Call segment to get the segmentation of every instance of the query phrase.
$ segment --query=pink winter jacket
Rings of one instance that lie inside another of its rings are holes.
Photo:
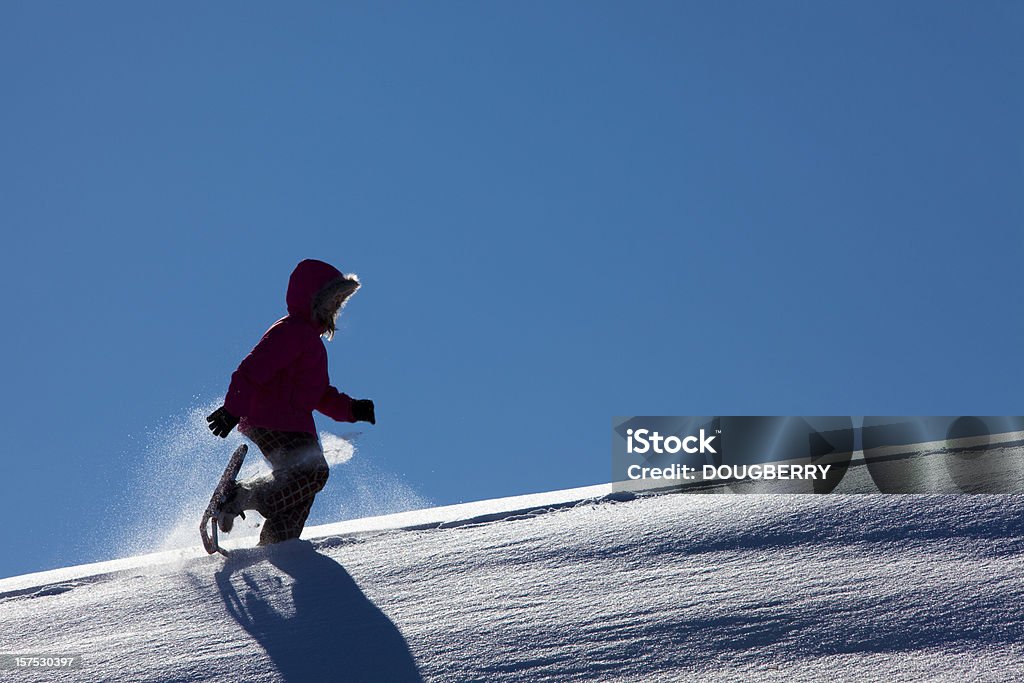
[[[330,385],[326,350],[321,337],[324,327],[315,320],[312,309],[314,298],[320,290],[344,277],[335,267],[321,261],[305,260],[300,262],[291,275],[286,296],[288,315],[274,323],[233,374],[224,404],[226,411],[241,418],[239,428],[243,433],[250,428],[259,427],[282,431],[317,433],[312,412],[316,410],[338,421],[354,422],[351,398]]]

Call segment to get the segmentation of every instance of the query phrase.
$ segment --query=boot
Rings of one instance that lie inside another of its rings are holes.
[[[217,524],[222,533],[228,533],[232,530],[235,517],[240,517],[245,520],[244,509],[245,503],[248,498],[248,491],[236,481],[232,485],[219,508],[216,515]]]

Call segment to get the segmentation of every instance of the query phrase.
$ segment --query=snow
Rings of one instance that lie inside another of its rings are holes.
[[[62,681],[336,680],[519,681],[676,681],[1013,680],[1024,670],[1024,624],[1019,612],[1024,594],[1024,500],[1017,496],[919,495],[629,495],[600,486],[355,520],[307,529],[305,539],[262,549],[238,549],[230,558],[208,557],[197,547],[0,580],[0,654],[81,654],[83,667],[58,673]],[[0,680],[49,681],[58,677],[54,671],[0,671]]]

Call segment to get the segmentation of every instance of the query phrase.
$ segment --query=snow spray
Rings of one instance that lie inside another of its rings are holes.
[[[122,500],[114,504],[111,517],[124,532],[117,540],[116,554],[121,557],[199,545],[198,523],[224,465],[236,447],[247,440],[235,429],[226,439],[216,438],[209,432],[205,418],[220,405],[219,400],[194,406],[183,415],[173,417],[149,432],[141,456],[130,461],[132,485]],[[359,434],[338,435],[324,431],[319,434],[331,474],[326,488],[318,494],[306,526],[428,507],[430,502],[418,494],[397,474],[357,456],[356,442]],[[246,511],[246,519],[238,519],[229,538],[257,537],[264,520],[254,511]],[[270,471],[258,448],[252,447],[238,478],[242,479]]]

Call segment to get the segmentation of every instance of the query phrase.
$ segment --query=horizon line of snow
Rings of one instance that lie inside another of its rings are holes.
[[[598,484],[589,486],[441,506],[307,527],[300,537],[305,540],[328,539],[356,534],[395,530],[437,527],[494,519],[547,507],[558,507],[604,497],[612,493],[613,484]],[[198,524],[196,520],[196,545],[177,549],[34,572],[0,579],[0,599],[57,583],[68,583],[160,564],[178,563],[208,556],[199,542]],[[223,546],[229,549],[238,549],[240,541],[228,541]]]

